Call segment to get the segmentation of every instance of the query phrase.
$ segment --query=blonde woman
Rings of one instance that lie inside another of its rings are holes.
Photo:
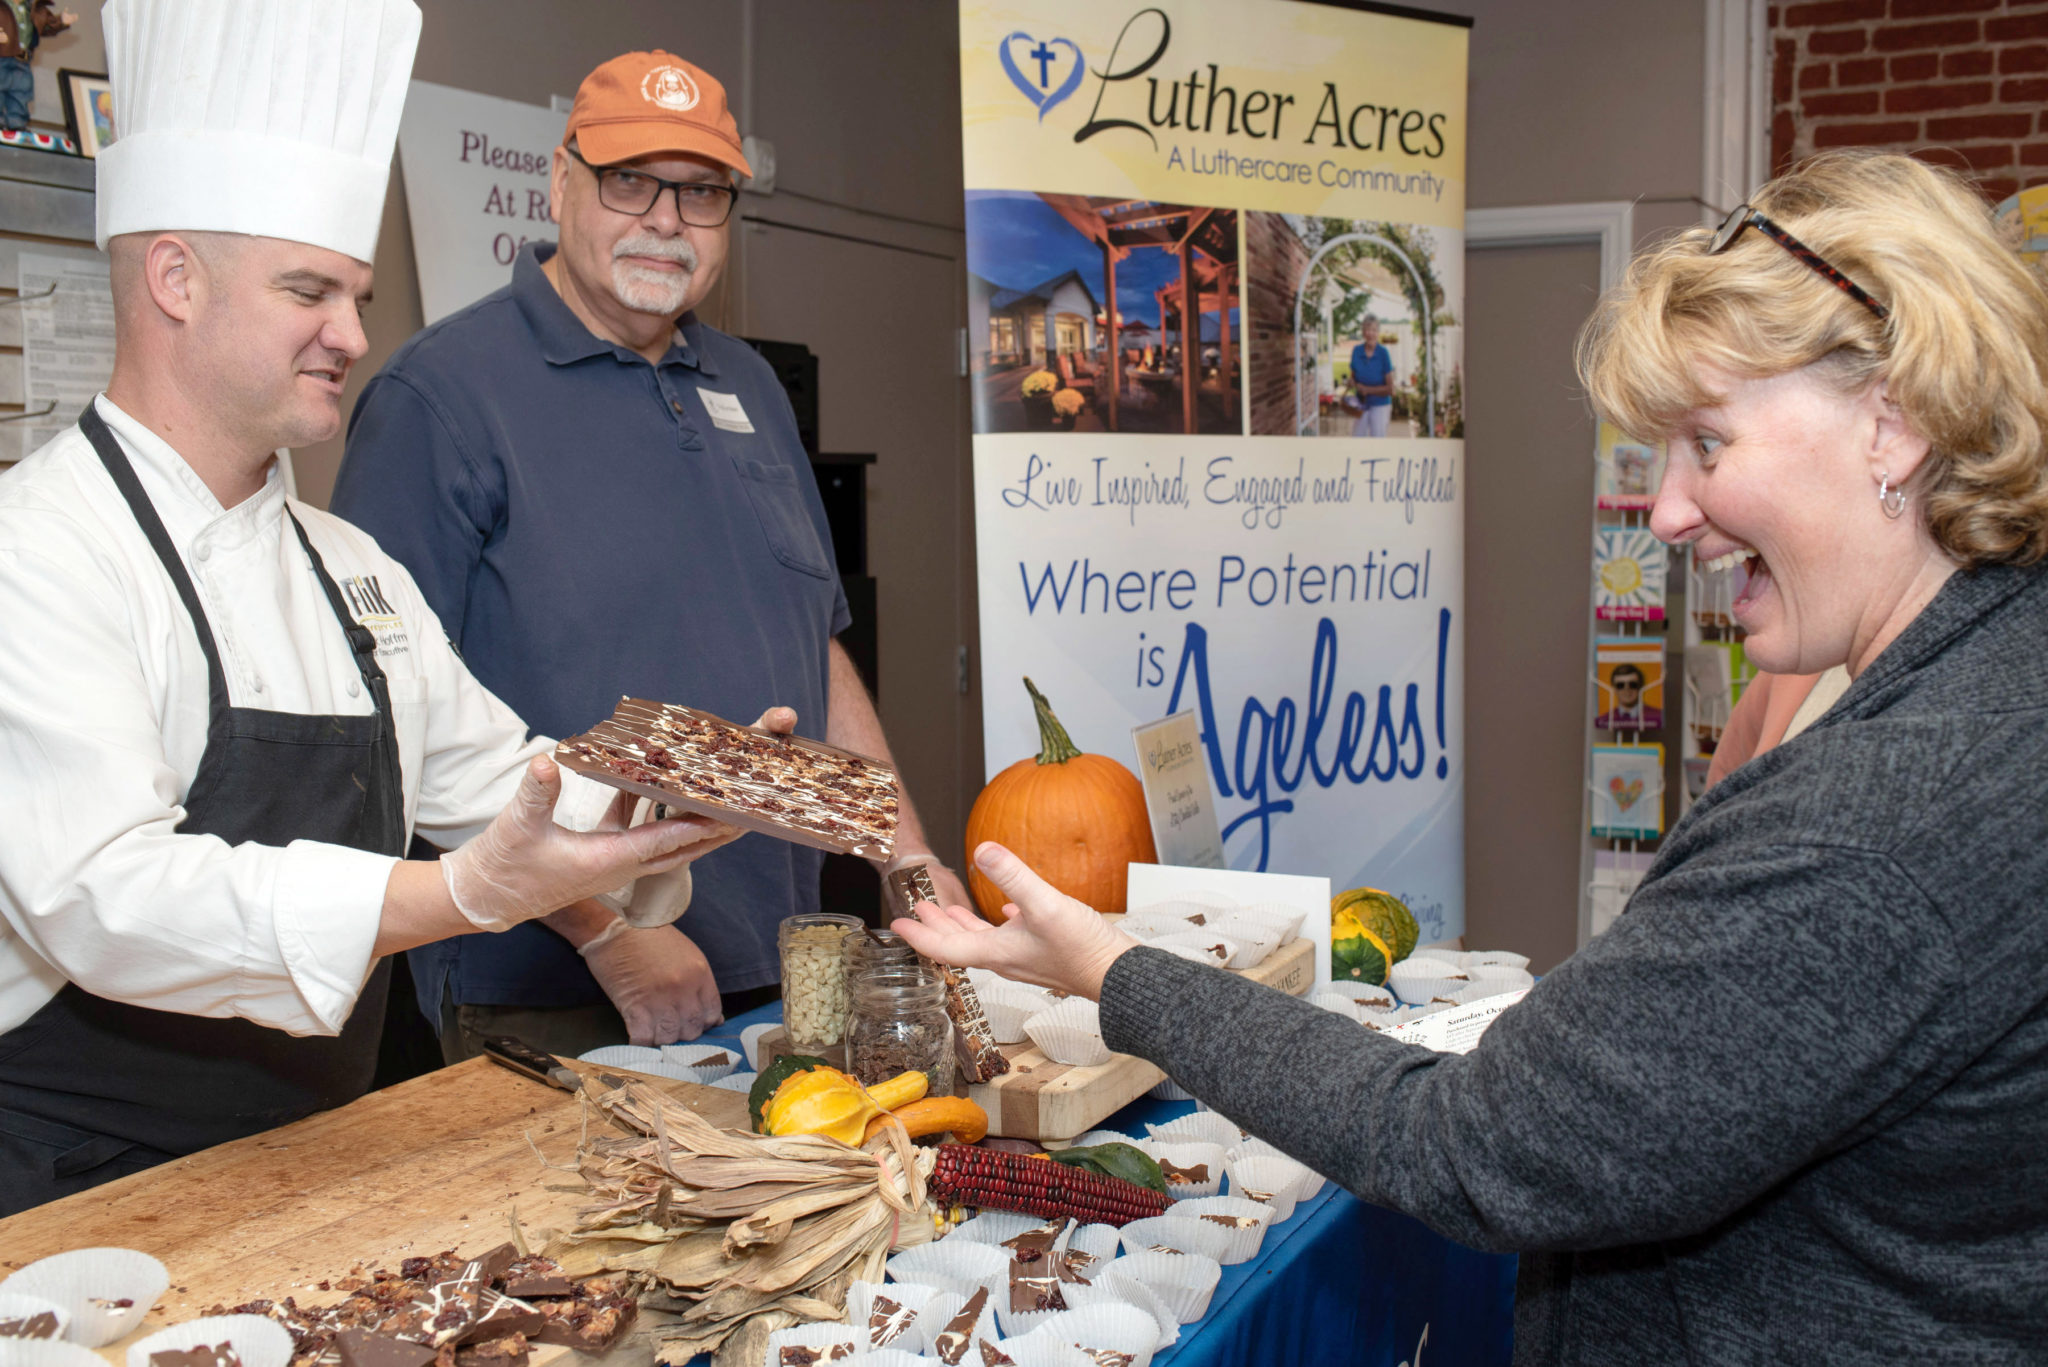
[[[1670,457],[1651,523],[1661,537],[1746,571],[1734,612],[1762,669],[1809,675],[1842,664],[1854,681],[1827,716],[1718,783],[1674,829],[1626,915],[1500,1018],[1470,1055],[1442,1056],[1369,1033],[1304,1003],[1136,944],[991,845],[976,856],[1020,911],[1001,930],[929,904],[897,928],[929,954],[1100,998],[1107,1043],[1154,1060],[1205,1101],[1354,1191],[1477,1248],[1522,1252],[1517,1361],[1583,1364],[2048,1360],[2048,671],[2047,297],[1993,234],[1983,204],[1956,178],[1901,156],[1830,156],[1770,183],[1716,231],[1697,229],[1638,259],[1586,328],[1579,359],[1596,406],[1626,431],[1666,441]]]

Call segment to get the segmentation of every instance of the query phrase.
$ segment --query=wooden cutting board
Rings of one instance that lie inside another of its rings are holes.
[[[966,1093],[990,1115],[990,1135],[1029,1139],[1056,1146],[1085,1133],[1165,1079],[1165,1073],[1155,1065],[1132,1055],[1114,1054],[1103,1064],[1080,1068],[1055,1062],[1029,1041],[1000,1047],[1012,1069],[989,1083],[971,1086]],[[1299,938],[1238,975],[1299,997],[1310,990],[1316,944]],[[760,1043],[760,1057],[765,1061],[791,1051],[779,1029],[768,1032]]]
[[[198,1317],[211,1307],[291,1295],[304,1305],[342,1300],[317,1283],[446,1249],[477,1252],[510,1239],[514,1212],[531,1245],[538,1247],[543,1229],[569,1226],[589,1193],[571,1166],[586,1120],[580,1097],[540,1084],[478,1058],[361,1098],[348,1106],[232,1143],[0,1220],[0,1276],[42,1256],[79,1247],[114,1246],[145,1250],[165,1263],[172,1282],[136,1335]],[[721,1127],[746,1127],[746,1097],[737,1092],[630,1074],[662,1089]],[[533,1367],[545,1367],[571,1350],[541,1346],[534,1350]],[[122,1363],[131,1338],[100,1350],[110,1362]],[[564,1061],[585,1076],[623,1071]],[[586,1123],[594,1133],[608,1124],[593,1110]]]

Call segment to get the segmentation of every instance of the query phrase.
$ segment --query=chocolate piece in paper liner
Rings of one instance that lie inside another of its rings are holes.
[[[798,843],[877,860],[892,855],[898,814],[897,777],[890,765],[800,737],[775,735],[743,727],[704,711],[625,697],[607,721],[557,744],[556,761],[594,779],[664,804]]]
[[[933,963],[945,986],[945,1007],[955,1029],[956,1050],[965,1080],[974,1084],[985,1083],[1010,1070],[1010,1061],[1000,1050],[976,992],[965,971],[948,965]],[[887,877],[892,901],[910,909],[920,902],[938,902],[938,894],[925,865],[917,864],[893,871]]]

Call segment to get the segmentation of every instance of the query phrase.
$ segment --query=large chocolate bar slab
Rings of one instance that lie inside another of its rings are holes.
[[[862,858],[888,858],[892,852],[898,808],[896,772],[888,764],[807,739],[766,734],[693,708],[626,697],[611,718],[583,734],[558,742],[556,761],[594,779],[684,811],[710,816],[747,830]]]

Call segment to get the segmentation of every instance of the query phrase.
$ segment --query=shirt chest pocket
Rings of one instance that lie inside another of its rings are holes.
[[[828,554],[807,506],[799,472],[787,464],[735,457],[733,462],[769,548],[779,562],[795,570],[821,578],[830,577],[832,569]]]
[[[391,712],[390,720],[397,740],[407,810],[406,815],[409,830],[413,815],[412,809],[420,784],[428,717],[428,681],[423,676],[386,676]]]

